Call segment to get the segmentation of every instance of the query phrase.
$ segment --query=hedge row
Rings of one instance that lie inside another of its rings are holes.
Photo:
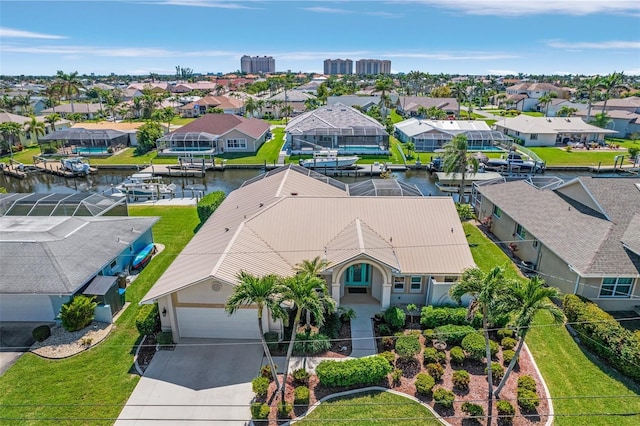
[[[197,205],[197,213],[201,223],[204,223],[213,213],[224,200],[226,195],[223,191],[215,191],[208,194],[201,198]]]
[[[565,295],[563,303],[564,313],[574,329],[578,332],[581,342],[599,356],[606,362],[626,375],[636,380],[640,380],[640,338],[632,332],[624,328],[610,315],[599,308],[595,303],[576,295]]]
[[[319,363],[316,369],[316,373],[321,384],[325,386],[338,386],[369,385],[376,384],[390,373],[392,368],[388,361],[384,357],[378,356],[340,361],[326,360]]]
[[[139,307],[136,315],[135,324],[137,329],[141,335],[151,335],[159,331],[161,326],[157,304],[147,304]]]

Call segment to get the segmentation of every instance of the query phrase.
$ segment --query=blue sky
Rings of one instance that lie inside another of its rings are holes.
[[[392,72],[420,71],[432,73],[469,74],[606,74],[616,71],[640,75],[640,2],[609,0],[586,1],[510,0],[318,1],[196,0],[64,1],[0,1],[0,73],[6,75],[50,75],[58,71],[103,74],[174,74],[176,65],[191,68],[198,73],[235,71],[240,68],[240,55],[272,55],[275,59],[277,71],[322,72],[323,60],[329,58],[349,58],[353,60],[368,58],[392,60]]]

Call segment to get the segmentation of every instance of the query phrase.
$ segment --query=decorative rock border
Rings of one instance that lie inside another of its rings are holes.
[[[142,340],[140,344],[137,346],[136,351],[134,357],[134,366],[137,372],[141,377],[144,375],[144,371],[141,368],[138,362],[139,352],[144,345],[145,342],[147,338],[147,335],[144,335]]]
[[[451,426],[450,423],[446,422],[440,415],[435,412],[431,406],[422,402],[418,399],[410,395],[386,388],[375,386],[371,387],[356,389],[332,394],[324,397],[315,403],[301,416],[294,418],[289,422],[282,424],[285,426],[293,425],[297,422],[302,420],[317,408],[324,402],[332,399],[361,393],[365,393],[375,391],[379,391],[388,392],[411,400],[425,407],[433,414],[436,419],[446,426]]]
[[[95,322],[89,326],[82,330],[74,332],[60,331],[64,330],[60,324],[56,325],[51,328],[52,332],[51,336],[46,340],[42,342],[35,342],[31,347],[29,351],[34,354],[47,359],[63,359],[71,357],[90,349],[104,341],[108,337],[115,324],[98,323],[102,326],[96,325],[99,324]],[[91,339],[97,339],[89,345],[82,345],[80,340],[88,336]],[[98,331],[94,331],[94,325],[96,328],[101,327]],[[73,336],[73,340],[69,340],[69,336]]]

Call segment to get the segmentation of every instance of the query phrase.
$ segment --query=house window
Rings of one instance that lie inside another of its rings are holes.
[[[245,149],[247,148],[247,144],[246,139],[227,139],[226,142],[227,149]]]
[[[516,136],[520,136],[520,132],[518,131],[516,131],[515,134]]]
[[[538,240],[534,239],[532,245],[533,243],[533,247],[536,248],[538,247]]]
[[[320,136],[319,138],[319,142],[324,143],[328,143],[332,142],[332,136]]]
[[[530,136],[530,140],[537,140],[538,138],[538,134],[531,134]]]
[[[516,235],[521,239],[525,240],[526,238],[526,231],[519,223],[516,227]]]
[[[117,260],[115,260],[111,262],[110,267],[111,269],[115,268],[117,264]]]
[[[405,284],[405,277],[401,276],[395,276],[394,278],[393,291],[399,293],[404,292]]]
[[[617,277],[615,278],[604,278],[602,284],[600,292],[600,297],[613,297],[626,298],[630,297],[633,282],[633,278],[625,278]]]
[[[411,277],[410,288],[410,292],[413,293],[421,293],[422,291],[422,277],[420,276],[413,276]]]
[[[497,206],[494,205],[493,208],[493,216],[497,217],[495,218],[500,218],[502,213],[501,209]]]

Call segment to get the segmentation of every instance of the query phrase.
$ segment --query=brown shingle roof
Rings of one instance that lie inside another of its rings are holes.
[[[204,132],[216,135],[222,135],[234,129],[236,129],[254,138],[258,138],[271,127],[268,122],[254,118],[246,118],[230,114],[206,114],[174,131],[169,134],[195,132],[195,133]]]

